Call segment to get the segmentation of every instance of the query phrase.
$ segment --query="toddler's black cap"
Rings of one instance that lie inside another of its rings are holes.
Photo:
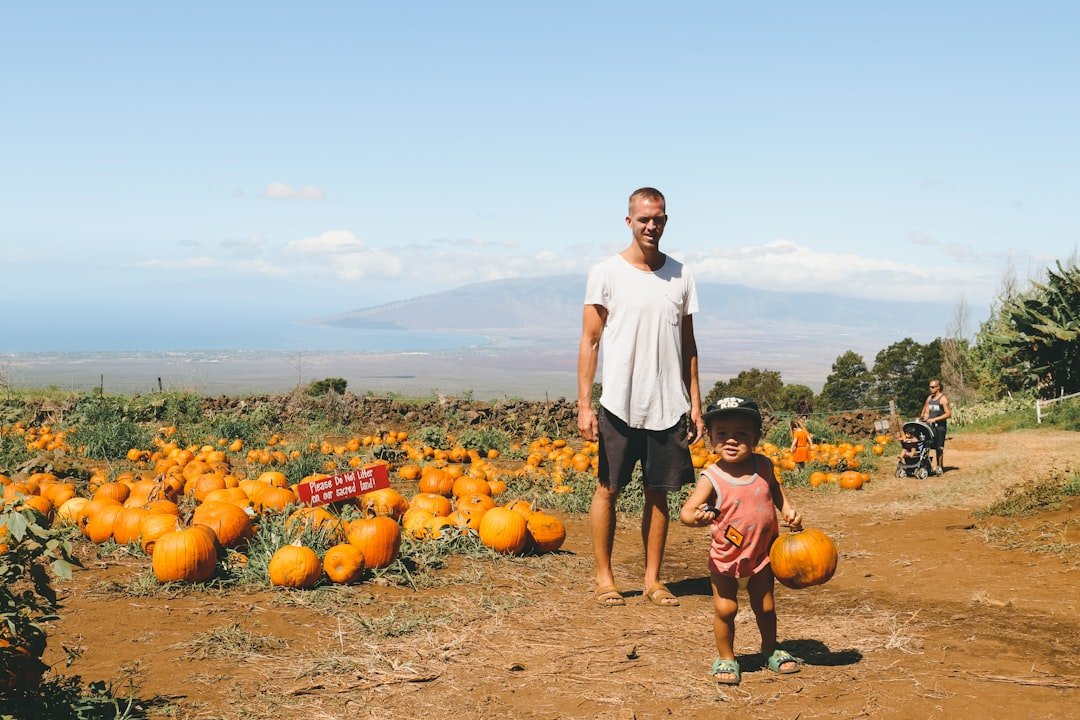
[[[703,420],[707,423],[713,417],[723,414],[741,414],[751,417],[760,428],[762,419],[759,408],[756,402],[747,398],[735,396],[729,396],[717,400],[708,406],[703,416]]]

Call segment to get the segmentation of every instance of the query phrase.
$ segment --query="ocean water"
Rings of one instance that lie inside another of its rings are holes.
[[[444,367],[451,369],[460,364],[446,355],[480,352],[498,343],[485,335],[451,332],[337,328],[314,325],[284,324],[280,327],[231,329],[221,325],[211,331],[176,333],[176,326],[149,325],[121,333],[99,326],[70,330],[47,338],[19,339],[9,335],[0,349],[0,383],[21,387],[51,387],[79,391],[102,387],[106,392],[147,393],[162,390],[188,390],[202,393],[281,392],[312,380],[328,377],[348,377],[352,388],[362,387],[424,394],[446,382]]]

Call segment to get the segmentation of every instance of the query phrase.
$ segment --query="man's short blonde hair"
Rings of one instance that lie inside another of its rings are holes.
[[[664,196],[658,189],[650,187],[643,187],[634,191],[629,197],[628,206],[632,209],[634,201],[640,198],[659,202],[664,204],[666,210],[666,200]]]

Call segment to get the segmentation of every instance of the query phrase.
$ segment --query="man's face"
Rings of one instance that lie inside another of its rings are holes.
[[[664,202],[648,198],[637,197],[632,203],[626,221],[632,232],[634,241],[644,252],[658,251],[659,243],[667,221],[666,210]]]

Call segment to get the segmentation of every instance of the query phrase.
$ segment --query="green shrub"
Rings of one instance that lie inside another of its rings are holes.
[[[347,380],[342,378],[327,378],[321,380],[310,382],[304,390],[309,396],[316,397],[321,397],[326,395],[331,391],[339,395],[343,395],[347,387]]]
[[[418,444],[422,446],[429,446],[433,448],[447,448],[449,442],[445,428],[434,426],[428,426],[421,429],[411,438]]]
[[[114,396],[101,396],[86,399],[78,404],[70,419],[75,428],[68,439],[72,446],[85,446],[87,457],[98,459],[118,459],[123,457],[130,448],[147,448],[153,436],[151,430],[137,423],[132,417],[124,399]]]
[[[502,453],[509,447],[510,439],[507,433],[497,428],[469,428],[460,433],[457,437],[457,443],[467,450],[476,450],[482,454],[491,449],[495,449]]]
[[[10,474],[25,463],[33,454],[27,447],[23,436],[5,432],[0,434],[0,473]]]
[[[186,425],[196,424],[202,420],[203,401],[201,397],[191,392],[174,391],[131,398],[132,415],[142,421],[148,421],[180,427]]]

